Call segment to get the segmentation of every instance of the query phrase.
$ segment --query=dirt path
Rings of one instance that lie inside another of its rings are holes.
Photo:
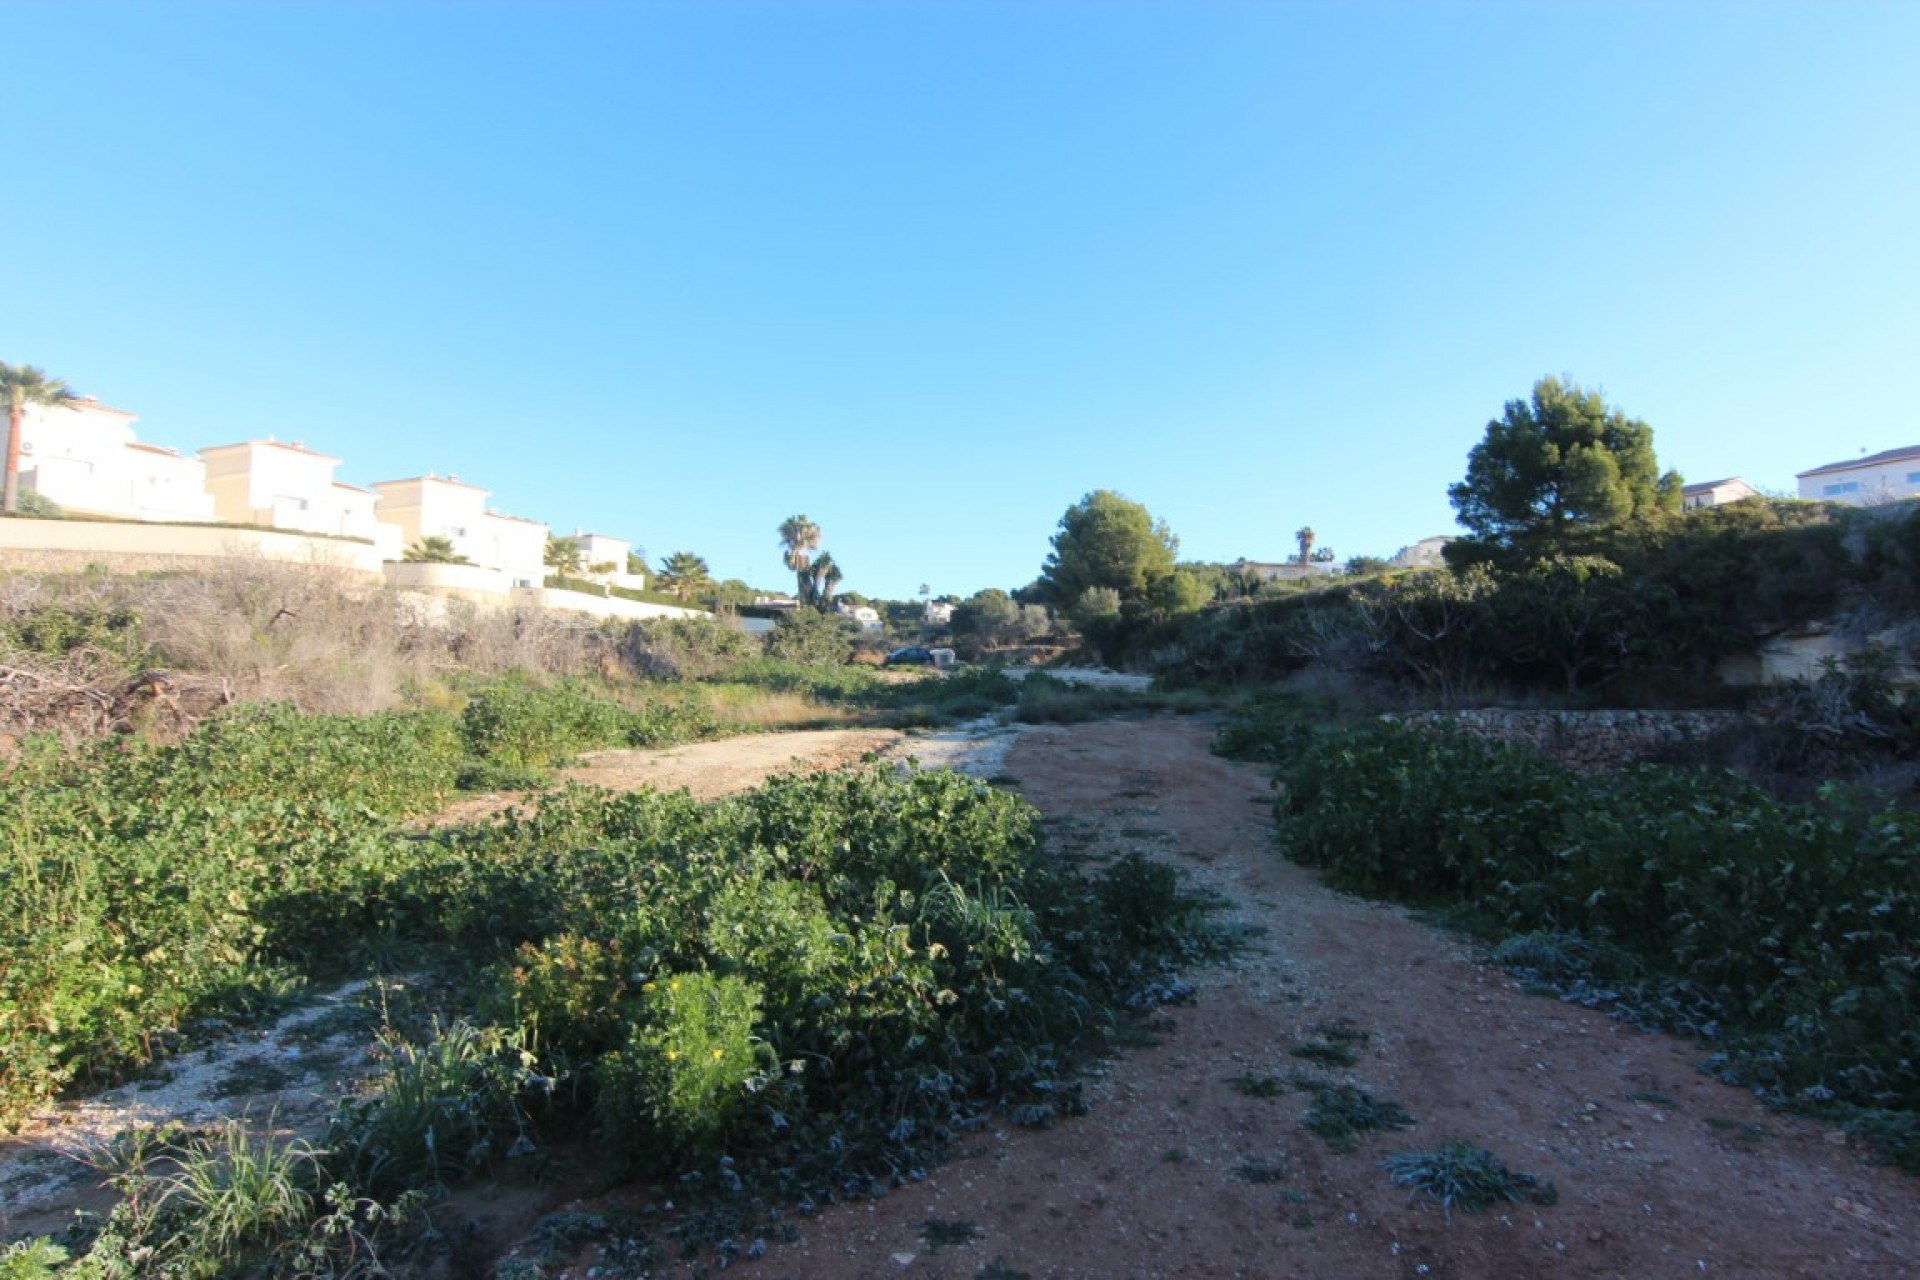
[[[873,1203],[835,1207],[801,1223],[801,1238],[731,1272],[781,1280],[1265,1277],[1920,1277],[1920,1181],[1867,1163],[1835,1133],[1763,1110],[1752,1098],[1697,1073],[1702,1050],[1522,991],[1453,938],[1410,920],[1403,912],[1331,893],[1272,851],[1267,772],[1212,757],[1207,724],[1170,719],[917,736],[867,731],[757,737],[660,753],[619,753],[587,761],[581,780],[719,794],[800,764],[846,764],[870,753],[959,766],[1014,786],[1044,813],[1055,845],[1104,857],[1136,849],[1168,861],[1229,900],[1236,918],[1265,932],[1232,964],[1191,974],[1198,995],[1157,1020],[1158,1045],[1126,1052],[1092,1084],[1090,1114],[1043,1132],[989,1129],[924,1182]],[[1393,1188],[1379,1164],[1386,1152],[1433,1148],[1459,1137],[1557,1185],[1559,1203],[1450,1216]],[[1249,1096],[1245,1081],[1286,1080],[1303,1070],[1360,1085],[1407,1108],[1417,1124],[1337,1153],[1301,1125],[1310,1097],[1294,1084],[1276,1097]],[[49,1169],[46,1144],[84,1123],[72,1107],[0,1152],[0,1231]],[[1352,1069],[1316,1067],[1289,1052],[1337,1025],[1363,1037]],[[512,1196],[497,1203],[496,1232],[571,1204]],[[33,1196],[36,1220],[57,1207]],[[588,1280],[591,1257],[567,1273]]]
[[[735,1268],[744,1277],[1101,1277],[1799,1277],[1920,1275],[1920,1181],[1874,1166],[1820,1127],[1765,1111],[1750,1097],[1697,1073],[1700,1049],[1522,991],[1456,941],[1389,909],[1333,893],[1271,850],[1267,773],[1211,756],[1208,726],[1188,720],[1028,729],[1000,767],[1050,819],[1055,840],[1118,854],[1134,847],[1171,861],[1228,898],[1265,936],[1233,965],[1196,974],[1196,1001],[1167,1011],[1161,1044],[1118,1058],[1093,1091],[1091,1115],[1043,1132],[989,1131],[923,1183],[872,1204],[837,1207],[804,1224],[802,1241]],[[1276,1098],[1248,1097],[1234,1078],[1286,1077],[1309,1065],[1288,1052],[1343,1018],[1367,1034],[1354,1069],[1329,1073],[1402,1103],[1418,1123],[1337,1154],[1300,1124],[1310,1099],[1296,1088]],[[1387,1152],[1432,1148],[1458,1136],[1558,1185],[1559,1203],[1449,1216],[1392,1186],[1378,1163]],[[930,1246],[927,1221],[973,1225],[972,1243]]]

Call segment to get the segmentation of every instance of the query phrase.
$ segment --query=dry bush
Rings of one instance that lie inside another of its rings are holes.
[[[603,672],[610,645],[593,619],[556,611],[493,609],[373,584],[351,572],[320,566],[230,560],[204,573],[158,582],[148,624],[150,644],[173,665],[227,675],[243,699],[284,699],[310,711],[363,713],[395,706],[414,690],[459,673],[495,675],[515,670],[556,676]]]
[[[242,700],[285,700],[313,711],[369,711],[393,704],[402,682],[394,666],[399,632],[379,599],[383,592],[349,571],[330,567],[234,559],[217,563],[200,572],[147,580],[141,604],[146,639],[158,659],[170,666],[225,676]]]
[[[463,674],[624,675],[616,642],[591,618],[556,611],[493,609],[385,587],[354,571],[322,563],[296,564],[235,557],[190,573],[148,576],[0,574],[0,638],[31,619],[75,619],[56,645],[7,645],[0,657],[0,733],[51,731],[77,738],[136,728],[164,737],[228,701],[280,700],[313,712],[366,713],[433,696]],[[81,629],[109,616],[132,619],[131,627],[103,639]]]
[[[28,734],[49,734],[67,746],[115,734],[135,734],[153,741],[172,741],[184,736],[197,722],[233,701],[232,689],[225,680],[149,670],[128,676],[118,658],[96,649],[84,648],[56,657],[9,649],[0,653],[0,759],[10,755],[18,738]]]

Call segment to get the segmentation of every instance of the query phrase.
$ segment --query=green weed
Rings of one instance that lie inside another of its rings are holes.
[[[1284,1166],[1278,1161],[1245,1160],[1235,1168],[1235,1174],[1247,1182],[1259,1185],[1265,1185],[1283,1182],[1287,1176]]]
[[[1251,1098],[1266,1099],[1282,1096],[1286,1091],[1285,1085],[1279,1077],[1268,1075],[1257,1076],[1250,1073],[1243,1073],[1242,1075],[1230,1078],[1228,1082],[1236,1092]]]
[[[534,1059],[516,1032],[456,1022],[423,1045],[388,1041],[390,1064],[371,1099],[345,1104],[333,1120],[328,1142],[357,1187],[376,1195],[455,1184],[506,1153],[525,1132],[524,1097],[549,1083],[534,1071]]]
[[[1350,1068],[1358,1064],[1358,1056],[1353,1049],[1344,1044],[1324,1042],[1310,1042],[1294,1046],[1288,1050],[1290,1055],[1324,1066],[1338,1068]]]
[[[50,1239],[38,1237],[13,1242],[0,1251],[0,1280],[51,1280],[69,1259],[68,1249]]]
[[[921,1222],[919,1234],[929,1253],[936,1253],[943,1248],[965,1246],[983,1239],[985,1234],[974,1222],[962,1220],[946,1220],[930,1218]]]
[[[1434,1151],[1395,1153],[1381,1161],[1394,1184],[1409,1188],[1414,1196],[1436,1200],[1449,1214],[1454,1207],[1476,1213],[1503,1201],[1552,1205],[1559,1195],[1551,1182],[1510,1170],[1488,1151],[1455,1139]]]
[[[1336,1151],[1351,1151],[1360,1136],[1377,1131],[1411,1127],[1415,1121],[1398,1102],[1376,1098],[1362,1086],[1303,1078],[1294,1081],[1298,1086],[1310,1091],[1314,1096],[1302,1123]]]

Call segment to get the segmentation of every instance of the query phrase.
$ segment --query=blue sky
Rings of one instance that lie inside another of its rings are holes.
[[[1342,556],[1383,554],[1454,526],[1446,494],[1488,421],[1545,374],[1566,375],[1653,426],[1662,463],[1697,481],[1737,475],[1788,491],[1798,470],[1920,440],[1909,390],[1920,342],[1920,4],[1124,3],[1093,0],[699,3],[0,0],[9,173],[0,207],[0,352],[138,416],[141,439],[186,450],[273,434],[340,457],[345,482],[456,472],[511,513],[706,557],[717,576],[783,586],[775,527],[796,512],[818,522],[851,590],[892,598],[1018,587],[1037,577],[1062,513],[1092,489],[1117,489],[1168,522],[1191,560],[1280,559],[1305,523]]]

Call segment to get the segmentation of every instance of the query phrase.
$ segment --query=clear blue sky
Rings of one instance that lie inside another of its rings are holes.
[[[509,0],[0,2],[0,114],[9,151],[0,210],[0,359],[34,365],[138,417],[141,439],[186,450],[274,434],[340,457],[349,483],[455,471],[514,514],[706,557],[717,576],[783,586],[775,527],[794,512],[818,522],[851,590],[892,598],[1024,585],[1038,575],[1063,511],[1092,489],[1117,489],[1168,522],[1190,560],[1280,559],[1305,523],[1344,558],[1455,530],[1446,493],[1490,419],[1545,374],[1567,375],[1653,426],[1663,466],[1790,490],[1796,470],[1920,440],[1920,3],[1104,3],[1099,0],[629,3]]]

